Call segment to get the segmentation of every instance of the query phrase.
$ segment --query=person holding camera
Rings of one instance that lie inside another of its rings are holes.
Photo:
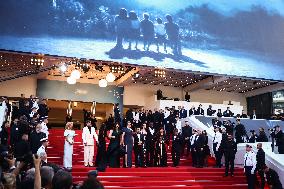
[[[237,145],[239,143],[243,143],[245,142],[244,138],[245,139],[247,135],[246,130],[243,124],[242,125],[239,119],[237,121],[237,125],[235,127],[235,137]]]
[[[270,168],[269,168],[265,165],[263,168],[265,175],[266,175],[267,183],[268,184],[270,189],[281,189],[283,188],[281,183],[279,177],[278,173],[274,170]]]
[[[278,125],[274,127],[274,131],[271,133],[271,137],[274,138],[276,143],[275,146],[278,146],[278,150],[279,154],[284,154],[284,134],[279,125]]]
[[[251,135],[248,137],[248,143],[255,143],[256,142],[258,137],[257,136],[255,130],[250,130]]]
[[[263,127],[262,127],[260,128],[259,129],[259,134],[256,140],[258,141],[256,142],[268,142],[268,139]]]

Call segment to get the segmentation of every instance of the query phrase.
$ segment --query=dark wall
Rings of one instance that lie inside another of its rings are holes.
[[[37,90],[36,95],[43,98],[53,99],[60,100],[67,100],[76,101],[91,102],[95,101],[99,103],[114,103],[112,104],[119,103],[121,111],[123,107],[123,97],[122,95],[118,99],[114,92],[115,91],[120,94],[124,93],[124,87],[110,86],[105,87],[107,88],[102,88],[95,84],[77,83],[75,85],[71,85],[67,84],[68,83],[64,81],[42,80],[37,80]]]
[[[258,119],[268,119],[271,117],[272,113],[272,93],[270,92],[271,93],[267,93],[255,96],[249,97],[245,100],[247,100],[247,107],[248,115],[252,115],[255,108],[256,112],[256,115]]]

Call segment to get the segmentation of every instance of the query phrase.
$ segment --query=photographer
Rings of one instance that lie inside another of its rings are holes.
[[[278,125],[274,127],[274,129],[271,134],[271,137],[274,138],[276,143],[275,146],[278,146],[278,150],[279,154],[284,154],[284,135],[280,127],[280,125],[279,127]]]
[[[257,140],[258,136],[256,134],[255,130],[250,130],[251,135],[248,137],[248,143],[255,143]]]
[[[243,143],[246,141],[244,140],[247,136],[246,130],[243,124],[241,124],[240,120],[237,120],[237,125],[235,127],[235,136],[237,145],[239,143]]]
[[[264,166],[264,168],[263,168],[265,175],[266,173],[267,184],[268,184],[270,189],[281,189],[283,188],[281,183],[279,179],[279,176],[276,171],[272,169],[267,167],[268,166]]]
[[[264,128],[262,127],[260,128],[259,129],[259,134],[257,138],[257,142],[268,142],[268,139],[265,132],[264,133]]]

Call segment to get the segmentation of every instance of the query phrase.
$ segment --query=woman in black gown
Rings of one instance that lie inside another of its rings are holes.
[[[119,168],[120,166],[120,138],[121,134],[120,127],[119,123],[116,123],[113,129],[110,130],[108,137],[110,141],[107,152],[108,157],[108,161],[109,167],[115,168]]]
[[[132,157],[133,145],[134,141],[133,134],[132,125],[130,121],[127,122],[127,127],[124,127],[122,130],[122,145],[124,146],[126,154],[125,153],[124,160],[124,167],[131,168],[132,166]]]
[[[210,155],[210,149],[208,143],[208,136],[206,130],[205,130],[202,132],[205,138],[204,154],[205,157],[204,158],[204,167],[208,167],[208,159]]]
[[[107,135],[106,126],[105,124],[102,124],[99,130],[98,139],[99,143],[98,146],[96,159],[95,164],[98,168],[103,169],[105,169],[106,165],[106,141],[105,139]]]

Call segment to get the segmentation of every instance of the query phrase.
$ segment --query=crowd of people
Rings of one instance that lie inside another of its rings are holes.
[[[179,167],[181,157],[191,156],[193,167],[201,168],[208,166],[208,157],[215,156],[217,169],[223,166],[221,160],[224,155],[225,161],[225,167],[224,176],[234,176],[234,162],[238,143],[248,143],[244,160],[244,170],[247,177],[249,188],[254,188],[257,179],[256,174],[261,177],[260,187],[263,188],[265,183],[265,176],[268,184],[276,188],[282,187],[276,172],[265,165],[265,154],[262,148],[262,142],[267,142],[268,138],[261,127],[258,136],[254,130],[248,137],[246,129],[238,118],[235,126],[229,121],[221,122],[218,118],[211,120],[215,133],[212,143],[213,153],[210,149],[206,130],[192,128],[185,118],[191,115],[203,115],[204,111],[200,105],[197,110],[192,109],[187,111],[184,107],[170,108],[163,110],[128,110],[122,121],[118,103],[114,105],[114,117],[110,116],[97,130],[95,121],[89,111],[84,113],[85,120],[82,135],[82,139],[84,146],[84,166],[96,166],[98,171],[103,171],[108,167],[123,167],[132,168],[132,155],[134,152],[134,167],[168,167],[168,151],[171,155],[172,166]],[[64,134],[65,140],[64,146],[63,169],[49,162],[46,149],[49,144],[48,135],[48,115],[49,109],[44,99],[40,100],[32,95],[27,99],[22,96],[19,101],[19,108],[12,108],[13,112],[9,112],[7,99],[2,100],[2,106],[6,106],[6,112],[0,136],[1,140],[1,165],[2,171],[1,175],[5,180],[8,174],[15,179],[8,184],[25,183],[21,186],[30,187],[36,185],[49,188],[57,187],[52,185],[59,180],[67,185],[72,177],[69,173],[72,169],[72,158],[75,133],[71,117],[67,122]],[[276,141],[279,153],[283,153],[283,133],[280,127],[276,126],[270,134]],[[253,152],[251,143],[258,142],[258,152]],[[40,175],[48,177],[49,184],[40,179],[42,183],[38,183]],[[96,161],[93,161],[95,144],[97,147]],[[9,116],[13,117],[11,125],[7,120]],[[223,114],[232,114],[228,108]],[[98,180],[93,180],[94,184],[100,185]],[[123,158],[123,164],[120,163]]]

